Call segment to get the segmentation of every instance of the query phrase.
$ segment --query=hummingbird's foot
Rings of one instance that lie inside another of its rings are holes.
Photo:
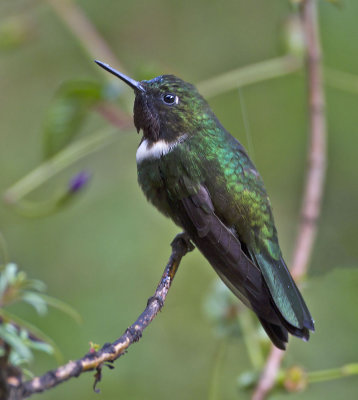
[[[179,243],[177,242],[181,242],[181,244],[185,246],[186,250],[186,252],[190,252],[194,250],[195,248],[195,247],[191,241],[189,236],[186,232],[182,232],[178,234],[177,234],[171,243],[172,248],[177,247],[175,246]]]
[[[142,332],[139,330],[133,327],[129,327],[128,329],[127,327],[126,333],[129,333],[132,337],[134,342],[138,342],[142,336]]]
[[[147,307],[149,307],[151,303],[154,303],[152,302],[157,301],[159,304],[159,310],[161,310],[164,305],[164,303],[162,299],[156,296],[153,296],[149,298],[147,302]]]

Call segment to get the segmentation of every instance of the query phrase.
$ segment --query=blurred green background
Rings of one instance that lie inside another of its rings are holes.
[[[40,318],[28,307],[20,307],[17,312],[38,326],[56,341],[66,360],[78,358],[88,351],[90,341],[101,344],[115,339],[132,323],[152,294],[170,253],[170,242],[179,229],[147,203],[136,182],[135,152],[140,139],[134,130],[119,132],[115,142],[63,171],[31,195],[31,199],[45,199],[64,186],[77,170],[87,169],[94,174],[89,186],[76,202],[55,215],[40,219],[26,219],[18,215],[2,202],[0,206],[0,229],[5,237],[11,259],[31,276],[47,283],[48,293],[70,303],[84,318],[80,327],[60,312],[53,311],[45,318]],[[183,1],[138,1],[82,0],[77,3],[106,41],[128,73],[135,79],[171,72],[190,82],[197,83],[229,70],[285,54],[283,29],[293,10],[289,0],[228,0],[223,3],[211,0]],[[323,210],[308,279],[304,284],[303,292],[315,319],[317,330],[308,344],[292,338],[285,362],[285,366],[300,365],[309,371],[331,368],[358,361],[358,290],[357,202],[358,84],[353,79],[347,90],[326,86],[328,133],[328,168]],[[42,130],[45,113],[56,90],[62,82],[73,78],[103,79],[102,73],[55,13],[49,1],[1,0],[0,5],[0,149],[0,193],[42,162]],[[207,399],[211,392],[218,348],[221,343],[205,313],[203,305],[217,276],[197,250],[185,257],[162,312],[144,334],[143,339],[115,364],[115,370],[104,370],[100,399]],[[296,233],[306,161],[307,121],[305,75],[300,72],[242,88],[256,164],[264,179],[272,201],[282,249],[289,264]],[[358,1],[344,0],[341,8],[324,1],[319,2],[320,26],[325,66],[358,75]],[[239,374],[250,369],[246,348],[240,338],[227,339],[217,379],[217,399],[246,399],[250,393],[238,390],[236,380]],[[226,128],[248,146],[237,89],[209,99],[213,109]],[[302,393],[290,394],[292,399],[321,399],[354,398],[358,391],[358,378],[352,377],[311,385]],[[59,399],[63,398],[90,399],[100,398],[92,390],[92,374],[86,374],[34,398]],[[53,358],[39,354],[31,368],[37,375],[57,366]],[[81,131],[83,137],[109,124],[93,113]],[[122,103],[127,110],[132,108],[133,96],[128,90]],[[284,392],[274,392],[271,399],[289,396]]]

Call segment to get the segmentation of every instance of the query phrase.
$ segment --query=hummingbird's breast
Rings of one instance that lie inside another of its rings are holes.
[[[179,183],[181,178],[185,173],[183,166],[181,154],[183,153],[183,144],[188,137],[183,135],[175,141],[169,142],[164,140],[160,140],[153,142],[147,139],[142,140],[137,150],[136,156],[137,166],[138,182],[148,200],[165,215],[173,219],[178,224],[170,206],[170,199],[173,199],[173,193],[178,193],[180,184]]]

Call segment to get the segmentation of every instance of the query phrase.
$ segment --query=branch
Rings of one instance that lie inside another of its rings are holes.
[[[326,169],[326,131],[325,108],[321,59],[321,53],[318,29],[317,9],[315,0],[305,0],[302,5],[301,14],[302,23],[305,34],[307,45],[307,57],[306,62],[308,85],[310,142],[308,160],[308,168],[301,212],[301,219],[298,234],[296,241],[292,267],[292,274],[295,279],[299,280],[306,274],[313,248],[317,231],[317,224],[321,209]]]
[[[187,252],[192,251],[194,247],[185,233],[176,236],[171,244],[172,248],[172,252],[156,290],[154,296],[148,300],[146,308],[133,324],[129,327],[121,337],[112,343],[107,343],[98,352],[90,352],[80,359],[75,361],[71,361],[55,370],[50,371],[43,375],[23,383],[13,377],[9,383],[12,393],[12,398],[19,400],[37,393],[48,390],[59,384],[64,382],[73,377],[77,377],[84,372],[96,370],[94,388],[101,379],[101,372],[104,365],[113,368],[112,363],[124,354],[129,346],[140,339],[144,330],[152,321],[163,306],[169,290],[182,258]]]
[[[301,6],[301,21],[305,35],[307,52],[306,57],[306,63],[308,86],[310,141],[308,152],[308,166],[299,226],[295,247],[291,271],[294,278],[299,281],[303,278],[307,271],[317,231],[317,223],[321,208],[326,166],[326,133],[325,106],[322,79],[321,53],[318,29],[317,10],[315,0],[303,0]],[[262,375],[252,397],[253,400],[263,400],[275,384],[276,380],[284,354],[281,350],[272,347]]]

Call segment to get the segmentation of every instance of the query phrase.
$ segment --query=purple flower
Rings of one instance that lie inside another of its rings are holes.
[[[72,177],[69,182],[69,192],[74,194],[81,190],[85,186],[86,186],[91,177],[91,174],[87,171],[81,171]]]

